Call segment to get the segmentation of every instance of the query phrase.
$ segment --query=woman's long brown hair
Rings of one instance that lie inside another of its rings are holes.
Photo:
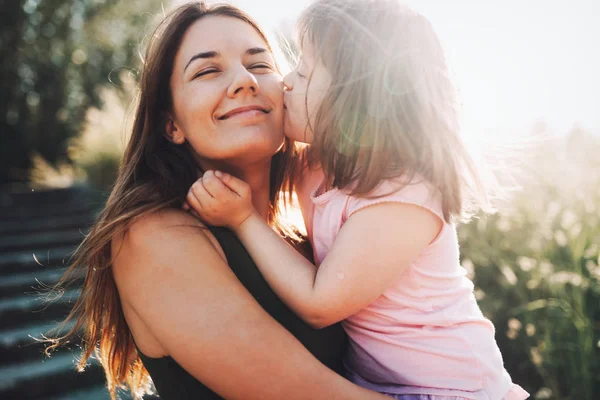
[[[73,328],[63,335],[48,335],[46,354],[82,335],[82,356],[77,367],[81,371],[94,351],[105,372],[109,392],[114,400],[117,388],[129,388],[137,399],[150,389],[150,379],[138,355],[131,333],[125,320],[111,268],[111,239],[126,230],[130,224],[145,215],[165,208],[180,207],[190,186],[197,179],[198,167],[188,146],[176,145],[165,139],[166,114],[171,110],[170,78],[175,57],[184,34],[195,21],[207,16],[228,16],[245,21],[259,33],[271,50],[266,36],[254,21],[242,11],[230,5],[208,5],[203,2],[195,2],[181,6],[168,15],[155,30],[148,43],[140,82],[138,103],[133,128],[115,184],[104,208],[99,215],[90,232],[75,252],[72,264],[55,288],[61,288],[82,272],[85,276],[81,293],[68,317],[55,332],[60,332],[68,321],[75,320]],[[281,150],[273,156],[271,169],[270,206],[269,222],[282,233],[290,233],[284,224],[279,222],[282,194],[288,186],[286,176],[294,148],[287,140]]]

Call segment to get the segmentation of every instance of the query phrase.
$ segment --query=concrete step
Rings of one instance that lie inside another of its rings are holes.
[[[45,344],[35,341],[47,333],[54,337],[62,332],[49,332],[60,324],[72,308],[80,290],[81,280],[76,280],[60,298],[52,297],[48,289],[58,281],[72,261],[71,256],[84,237],[103,205],[105,197],[85,187],[72,188],[40,192],[0,193],[0,399],[78,400],[83,399],[108,400],[104,374],[98,363],[92,359],[86,372],[78,374],[75,370],[76,359],[81,355],[77,342],[57,351],[48,359],[43,353]],[[73,320],[65,329],[74,327]],[[131,399],[126,394],[122,399]]]
[[[18,251],[4,252],[0,253],[0,277],[29,272],[40,271],[52,269],[59,267],[64,267],[68,266],[69,260],[76,248],[72,243],[71,245],[58,246],[51,249],[47,248],[35,248],[25,251]]]
[[[98,386],[87,389],[74,391],[74,392],[49,399],[47,400],[110,400],[110,395],[109,397],[108,390],[103,386]],[[118,399],[125,400],[131,400],[132,396],[126,391],[122,390],[117,393]],[[145,400],[157,400],[161,399],[157,396],[151,395],[147,395],[142,398]]]
[[[61,268],[52,268],[29,272],[27,271],[6,276],[0,276],[0,300],[5,298],[27,294],[34,294],[44,292],[57,283],[67,269],[65,266]],[[75,285],[81,284],[84,275],[84,271],[79,271],[75,273],[74,277],[79,277],[72,283]]]
[[[57,205],[55,204],[42,203],[38,204],[33,207],[29,206],[16,206],[8,208],[0,208],[0,220],[5,221],[22,221],[34,218],[52,217],[63,216],[67,216],[75,212],[93,212],[102,208],[103,202],[101,201],[91,201],[87,199],[83,199],[76,202],[72,200],[67,203]]]
[[[41,202],[59,204],[63,203],[74,198],[88,197],[91,190],[90,188],[84,185],[77,185],[65,188],[60,188],[38,189],[30,188],[19,190],[14,190],[10,192],[4,192],[0,193],[0,208],[9,208],[13,206],[22,205],[33,206]]]
[[[88,204],[97,205],[103,202],[106,198],[106,194],[92,189],[85,186],[75,186],[70,188],[42,190],[30,189],[19,192],[0,192],[0,216],[8,215],[13,218],[32,216],[36,215],[40,216],[45,215],[37,211],[41,208],[56,208],[60,215],[73,210],[67,206]],[[19,214],[23,211],[23,215]]]
[[[2,276],[0,278],[0,299],[17,295],[38,293],[48,287],[50,287],[57,282],[66,270],[66,268],[53,268],[51,269],[38,271],[17,273],[12,275]]]
[[[27,252],[31,249],[52,249],[58,247],[62,247],[70,245],[74,247],[78,245],[85,237],[88,231],[84,231],[79,227],[60,230],[55,230],[43,232],[31,233],[23,233],[11,235],[3,235],[0,239],[0,252],[13,252],[22,251]]]
[[[62,321],[71,310],[79,294],[80,289],[70,289],[57,299],[51,295],[46,296],[32,295],[22,295],[0,300],[0,319],[2,321],[2,329],[11,329],[20,326],[35,323],[42,323],[45,321]]]
[[[105,386],[99,386],[101,385],[74,391],[54,397],[47,399],[50,400],[110,400],[109,392]],[[122,400],[127,400],[131,398],[130,396],[125,396],[120,392],[119,398]]]
[[[96,214],[96,210],[75,210],[67,215],[35,217],[33,218],[17,220],[0,220],[0,237],[7,235],[11,235],[23,233],[32,233],[56,230],[60,230],[68,228],[78,228],[91,226]]]
[[[0,331],[0,366],[5,366],[14,363],[20,363],[29,360],[38,360],[42,355],[46,344],[39,341],[41,339],[58,326],[59,321],[48,321],[41,323],[36,323],[25,326],[20,326]],[[50,334],[54,337],[59,335],[65,333],[74,326],[74,321],[70,321],[65,325],[65,329],[60,331],[54,331]]]
[[[105,380],[103,370],[95,358],[88,361],[88,366],[84,372],[80,373],[76,371],[76,361],[80,356],[78,351],[63,350],[49,358],[42,355],[38,358],[14,364],[8,367],[0,367],[0,399],[15,399],[24,400],[31,399],[42,400],[111,400],[107,390],[104,384]],[[131,400],[132,396],[125,390],[118,390],[118,398],[122,400]],[[159,400],[159,396],[151,395],[146,395],[143,400]]]
[[[17,399],[24,400],[49,398],[83,389],[97,387],[98,383],[104,381],[104,374],[99,364],[92,359],[89,367],[82,373],[78,373],[75,369],[77,352],[73,353],[67,351],[49,358],[41,356],[38,360],[32,360],[0,368],[0,399]]]
[[[43,344],[37,342],[31,337],[37,337],[55,327],[56,323],[38,324],[0,332],[0,360],[5,365],[31,365],[39,367],[38,363],[46,363],[61,357],[65,354],[72,359],[78,355],[77,351],[74,353],[66,349],[60,349],[49,359],[43,355]],[[49,393],[44,393],[35,398],[53,400],[110,400],[107,389],[101,384],[105,381],[101,378],[96,386],[88,387],[78,390],[71,390],[71,386],[64,388],[64,392],[56,396],[46,397]],[[0,365],[0,398],[5,399],[2,395],[2,373],[8,371],[14,376],[19,371],[23,371],[29,374],[28,370],[24,368],[18,369],[3,369]],[[127,391],[120,391],[118,397],[123,400],[133,399]],[[144,400],[158,400],[158,396],[146,395]],[[62,368],[66,365],[76,365],[74,363],[62,362],[57,367]],[[65,328],[69,329],[75,324],[71,321]],[[73,379],[78,380],[82,375],[78,374]],[[23,395],[22,389],[18,395]],[[30,380],[28,374],[26,380]],[[12,391],[17,392],[13,387]]]

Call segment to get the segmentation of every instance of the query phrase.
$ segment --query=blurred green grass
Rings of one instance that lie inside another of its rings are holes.
[[[575,130],[564,137],[546,140],[528,155],[527,168],[517,180],[522,187],[497,214],[476,219],[459,227],[462,263],[475,282],[476,294],[484,314],[495,323],[496,337],[502,351],[506,367],[515,381],[531,393],[533,398],[568,399],[594,399],[600,392],[600,161],[600,144],[597,138],[580,130]]]

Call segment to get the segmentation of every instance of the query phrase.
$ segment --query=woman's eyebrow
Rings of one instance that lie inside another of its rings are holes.
[[[184,68],[184,72],[192,62],[198,59],[206,59],[218,57],[220,56],[220,53],[219,53],[215,51],[208,51],[206,52],[202,52],[192,56]]]
[[[198,59],[204,59],[215,58],[221,56],[221,54],[215,51],[209,51],[205,52],[202,52],[192,56],[184,68],[184,73],[189,65],[194,61]],[[244,53],[247,55],[254,55],[269,52],[269,50],[265,48],[259,47],[254,47],[249,49]]]
[[[267,52],[270,51],[265,48],[259,47],[255,47],[248,49],[246,52],[247,55],[254,55]]]

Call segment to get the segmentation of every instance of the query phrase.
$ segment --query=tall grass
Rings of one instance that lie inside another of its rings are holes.
[[[87,111],[84,129],[79,136],[70,143],[69,154],[77,170],[86,182],[96,189],[107,190],[111,187],[115,180],[129,134],[132,128],[131,101],[132,97],[135,92],[135,80],[129,73],[121,73],[120,78],[123,88],[111,87],[103,89],[100,94],[103,104],[103,108],[92,108]]]
[[[600,395],[600,160],[600,144],[597,139],[580,131],[574,131],[565,138],[546,141],[531,156],[532,160],[520,181],[523,190],[515,195],[509,207],[503,208],[498,214],[475,220],[459,228],[462,263],[472,276],[476,286],[476,293],[483,311],[495,323],[497,340],[503,352],[506,366],[514,379],[537,398],[568,399],[593,399]]]

